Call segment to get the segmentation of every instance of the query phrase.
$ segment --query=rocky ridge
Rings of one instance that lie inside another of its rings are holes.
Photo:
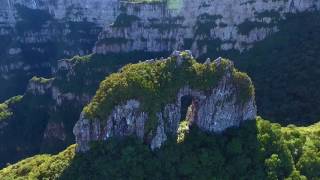
[[[239,95],[242,90],[237,87],[237,83],[242,83],[234,81],[234,68],[232,63],[219,58],[211,63],[209,59],[204,66],[210,67],[223,68],[223,74],[217,85],[210,88],[206,92],[186,85],[180,88],[178,92],[175,96],[174,101],[165,105],[162,110],[156,113],[156,125],[153,130],[147,132],[146,125],[151,118],[151,114],[143,110],[139,97],[127,100],[113,107],[110,113],[101,118],[91,118],[87,116],[85,111],[83,111],[73,130],[78,146],[78,151],[88,151],[90,142],[100,140],[107,140],[111,137],[135,136],[139,139],[149,144],[152,149],[159,148],[166,140],[169,135],[176,135],[180,121],[185,118],[192,124],[197,126],[204,131],[213,132],[221,132],[229,127],[237,126],[243,121],[255,119],[256,113],[256,108],[254,98],[254,94],[250,94],[244,101],[240,101],[241,97]],[[176,52],[168,59],[174,59],[176,63],[176,69],[191,57],[189,50],[186,55],[184,52]],[[191,110],[186,118],[182,112],[184,108],[182,102],[184,98],[188,98],[192,101],[187,105]],[[170,61],[168,60],[152,60],[144,63],[156,63],[160,61]],[[246,85],[252,85],[251,82]]]

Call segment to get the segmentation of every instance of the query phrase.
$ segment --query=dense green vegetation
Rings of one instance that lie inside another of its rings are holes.
[[[8,106],[6,103],[2,103],[1,105],[0,103],[0,121],[4,119],[6,119],[13,114],[12,113],[12,112],[9,111]]]
[[[21,96],[14,97],[2,104],[2,106],[6,108],[0,108],[1,120],[4,114],[5,114],[5,125],[0,126],[0,167],[3,167],[7,163],[12,163],[23,158],[36,154],[46,152],[56,152],[60,151],[72,143],[74,143],[74,138],[72,133],[72,129],[76,120],[78,119],[82,106],[79,104],[74,105],[74,103],[66,102],[62,105],[57,107],[53,110],[55,103],[51,98],[51,94],[46,93],[42,95],[35,96],[28,92],[23,97]],[[44,132],[48,122],[58,123],[63,122],[63,125],[66,131],[66,138],[63,142],[56,140],[55,141],[46,139],[44,142]],[[30,80],[39,83],[48,83],[52,79],[47,79],[34,77]],[[6,114],[2,112],[10,112]]]
[[[285,127],[258,118],[257,121],[248,121],[239,128],[232,128],[221,134],[207,134],[192,126],[181,142],[177,143],[176,137],[171,137],[167,143],[160,149],[152,152],[147,145],[133,139],[113,139],[106,143],[92,143],[92,149],[86,153],[74,155],[74,145],[63,152],[53,156],[47,155],[39,155],[10,166],[0,171],[0,178],[5,180],[22,178],[55,179],[157,179],[285,179],[289,180],[298,179],[317,179],[320,175],[320,137],[320,123],[307,127],[296,127],[292,125]]]
[[[141,108],[149,114],[150,119],[156,119],[156,113],[160,111],[167,104],[174,101],[176,95],[180,89],[185,86],[188,86],[193,89],[206,91],[211,89],[217,85],[221,77],[229,71],[231,71],[234,82],[238,88],[240,99],[243,103],[254,94],[254,89],[250,79],[245,73],[242,73],[233,68],[230,61],[223,59],[219,65],[215,63],[205,64],[201,64],[199,63],[185,52],[181,52],[180,54],[182,58],[180,65],[177,57],[170,57],[165,60],[159,60],[152,62],[144,62],[136,64],[130,64],[123,67],[119,73],[115,73],[108,76],[105,80],[101,82],[100,87],[97,91],[95,96],[91,102],[84,108],[85,116],[89,118],[95,118],[104,119],[108,113],[110,113],[113,107],[122,103],[130,99],[138,99],[141,103]],[[155,121],[151,120],[146,127],[147,132],[153,129]]]
[[[9,100],[5,102],[10,113],[7,117],[1,121],[6,121],[0,127],[0,167],[3,167],[6,163],[10,162],[14,162],[21,159],[39,152],[41,142],[42,138],[42,134],[45,128],[48,116],[44,109],[44,97],[33,98],[28,95],[14,97]]]
[[[39,155],[23,160],[18,163],[7,168],[3,170],[1,175],[0,179],[7,180],[11,180],[16,179],[14,180],[35,179],[57,179],[65,169],[71,162],[74,157],[75,153],[75,145],[72,145],[64,151],[56,155],[48,155],[50,154]]]
[[[22,96],[16,96],[14,97],[13,97],[3,103],[0,104],[0,121],[3,120],[9,119],[13,114],[12,110],[10,109],[10,105],[11,106],[19,102],[22,98]]]
[[[184,120],[180,122],[178,127],[177,134],[177,143],[181,143],[184,142],[186,136],[189,132],[189,126],[190,122],[186,120]]]
[[[211,44],[208,48],[209,52],[206,56],[211,57],[225,56],[231,58],[242,71],[246,71],[252,78],[256,88],[256,97],[259,114],[274,122],[285,124],[293,123],[298,124],[310,124],[319,119],[320,113],[319,105],[320,101],[319,86],[320,65],[318,59],[319,55],[320,27],[320,13],[305,13],[300,15],[288,16],[286,20],[279,23],[279,32],[260,42],[252,49],[241,54],[229,52],[222,54],[216,50],[220,42],[213,40],[199,41],[199,44]],[[15,103],[1,103],[0,108],[0,119],[10,120],[9,125],[0,130],[0,168],[7,162],[13,162],[22,158],[41,152],[55,152],[73,142],[72,128],[82,108],[82,104],[70,101],[64,103],[53,112],[48,108],[52,106],[52,101],[46,96],[33,97],[29,93]],[[71,92],[79,95],[83,94],[94,95],[100,81],[109,73],[115,71],[126,63],[149,58],[167,56],[160,54],[149,56],[142,52],[134,52],[129,54],[104,56],[91,55],[82,57],[76,57],[71,60],[74,64],[74,75],[67,71],[59,71],[53,83],[57,87],[63,92]],[[293,160],[292,171],[288,170],[292,176],[301,174],[307,177],[317,177],[319,170],[319,146],[316,134],[318,125],[302,128],[289,127],[281,129],[281,141],[289,150]],[[30,64],[52,60],[59,56],[62,45],[56,42],[45,44],[33,44],[29,46],[22,46],[23,52],[21,58]],[[37,68],[32,70],[33,73],[13,72],[16,76],[10,76],[10,83],[1,77],[0,100],[9,95],[15,95],[18,89],[22,92],[29,77],[32,77],[34,73],[40,75],[49,73],[50,69]],[[66,127],[68,140],[64,142],[51,142],[52,146],[43,146],[42,138],[45,127],[48,121],[63,122]],[[76,44],[78,51],[82,47],[90,47],[94,41],[83,44],[76,40],[85,38],[89,34],[91,25],[87,24],[70,23],[71,32],[70,39],[70,44],[64,46],[72,50]],[[271,172],[268,177],[274,177],[278,173],[288,176],[281,164],[284,156],[282,153],[268,157],[268,170],[262,172]],[[147,88],[146,99],[152,93],[157,92],[151,88],[159,86],[152,83],[141,81],[141,85]],[[228,158],[228,154],[224,154],[225,161],[222,166],[223,171],[233,161]],[[43,54],[35,53],[32,47],[43,47],[47,53]],[[181,124],[182,139],[189,139],[185,134],[186,130],[184,124]],[[141,76],[132,75],[138,81],[145,71],[138,71]],[[252,24],[242,25],[249,30],[253,27]],[[159,94],[156,100],[166,101]],[[90,167],[94,169],[99,167],[93,165],[87,160]],[[136,86],[132,86],[131,95],[135,93]],[[274,15],[270,14],[259,15],[264,17]],[[109,103],[117,103],[115,99]],[[229,139],[220,143],[228,143]],[[290,166],[291,160],[286,160]],[[42,26],[45,22],[40,19]],[[171,28],[167,24],[165,28]],[[222,149],[227,145],[221,145]],[[98,155],[92,158],[98,159]],[[205,33],[208,29],[204,27]],[[115,78],[114,83],[119,79]],[[132,68],[132,64],[127,67]],[[242,74],[238,74],[240,79]]]
[[[42,95],[34,95],[27,91],[21,101],[7,105],[2,104],[0,108],[1,117],[6,117],[7,125],[0,130],[0,169],[7,163],[13,163],[21,159],[35,154],[44,153],[55,153],[61,151],[74,142],[74,136],[72,132],[73,127],[78,118],[83,107],[87,102],[86,97],[93,96],[100,83],[106,76],[112,72],[117,71],[120,67],[129,62],[137,62],[140,58],[143,59],[165,56],[163,53],[145,54],[137,52],[118,55],[114,54],[106,55],[90,55],[81,57],[77,56],[69,60],[66,60],[72,69],[60,69],[55,74],[54,78],[47,79],[40,77],[33,77],[31,81],[40,84],[47,83],[52,81],[52,85],[62,93],[71,93],[85,100],[68,100],[64,99],[62,105],[57,105],[51,94],[51,88]],[[63,124],[64,132],[66,136],[65,140],[50,138],[44,139],[44,133],[48,123]]]
[[[279,23],[279,27],[280,31],[263,41],[258,43],[251,49],[241,54],[232,55],[231,53],[225,56],[232,59],[240,70],[248,73],[254,83],[256,90],[256,99],[259,114],[275,122],[286,124],[294,123],[295,124],[308,124],[316,122],[320,117],[320,79],[318,78],[320,75],[320,44],[320,13],[304,13],[291,16],[287,15],[287,20]]]
[[[320,117],[320,93],[319,89],[320,81],[319,77],[320,73],[320,44],[320,12],[307,12],[293,15],[287,14],[285,19],[276,23],[280,31],[271,35],[263,41],[255,43],[253,48],[245,51],[241,53],[233,51],[216,51],[220,46],[219,40],[205,41],[203,43],[208,45],[208,53],[199,58],[204,60],[208,57],[217,57],[222,56],[231,59],[239,70],[248,73],[252,80],[255,87],[256,101],[258,109],[258,114],[272,121],[286,125],[291,123],[295,124],[304,125],[315,123]],[[256,16],[266,17],[273,16],[273,12],[269,13]]]
[[[165,56],[165,53],[150,53],[134,52],[129,53],[115,54],[102,55],[92,54],[84,56],[76,56],[66,61],[70,64],[72,69],[60,69],[55,75],[55,80],[53,83],[54,86],[59,87],[60,90],[65,93],[70,92],[79,95],[83,94],[94,95],[101,81],[110,73],[115,72],[123,66],[128,63],[135,63],[142,59],[146,59],[151,58]]]

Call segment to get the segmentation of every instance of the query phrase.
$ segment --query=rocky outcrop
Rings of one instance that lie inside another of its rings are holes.
[[[47,115],[47,123],[43,133],[42,145],[41,149],[45,149],[51,152],[51,150],[55,148],[54,143],[59,142],[65,146],[71,143],[70,141],[74,139],[71,132],[72,127],[76,121],[79,114],[84,105],[88,103],[93,95],[85,92],[77,93],[73,91],[64,91],[62,85],[74,83],[73,86],[81,86],[81,83],[77,84],[78,83],[73,82],[73,77],[77,77],[79,72],[75,71],[75,63],[67,59],[58,61],[57,69],[54,69],[55,78],[48,79],[40,77],[34,77],[29,81],[25,95],[25,104],[31,104],[35,102],[44,109],[40,110]],[[63,82],[57,83],[57,80],[62,80]],[[69,114],[65,114],[66,111]]]
[[[27,92],[32,94],[35,95],[43,95],[47,92],[52,88],[52,83],[54,79],[48,79],[40,77],[33,77],[29,82],[27,89]]]
[[[123,105],[116,106],[109,117],[107,117],[106,124],[102,127],[100,120],[96,119],[92,121],[85,118],[83,113],[81,114],[80,119],[76,124],[73,131],[75,135],[77,140],[82,140],[77,142],[79,151],[85,151],[89,149],[89,142],[91,141],[100,140],[101,137],[104,140],[114,136],[120,137],[134,135],[138,137],[139,139],[143,139],[144,135],[144,124],[148,117],[146,113],[139,110],[140,103],[136,100],[129,100]]]
[[[78,146],[78,151],[88,151],[90,142],[100,140],[107,140],[111,137],[117,137],[134,136],[143,141],[149,144],[152,149],[159,148],[166,140],[169,135],[176,135],[180,121],[186,119],[190,125],[195,125],[204,131],[211,132],[221,132],[226,129],[233,126],[237,126],[243,121],[255,119],[256,113],[256,109],[254,95],[252,94],[244,100],[239,96],[239,89],[233,75],[234,69],[232,62],[228,64],[217,86],[212,87],[207,91],[193,89],[188,86],[181,87],[174,99],[173,103],[169,103],[162,108],[162,110],[156,113],[156,122],[154,130],[146,131],[146,125],[152,121],[149,114],[141,109],[141,102],[136,99],[130,99],[114,107],[111,112],[104,117],[91,119],[86,117],[83,112],[80,117],[73,130]],[[186,107],[182,103],[187,98],[191,99],[188,105],[189,109],[187,115],[182,113]],[[220,58],[212,63],[218,68],[227,64],[222,62],[222,59]],[[179,67],[179,61],[184,61],[186,57],[182,53],[175,57]]]
[[[66,101],[72,101],[77,102],[75,103],[82,106],[85,104],[89,102],[92,96],[85,93],[77,94],[74,92],[63,92],[61,89],[60,84],[57,84],[56,79],[63,79],[65,84],[66,83],[71,83],[72,79],[70,78],[77,76],[77,74],[74,68],[76,67],[75,63],[70,60],[66,59],[63,59],[58,61],[57,69],[54,69],[53,71],[55,75],[55,78],[45,79],[47,78],[39,77],[34,77],[30,79],[27,87],[27,93],[32,95],[33,96],[39,96],[46,95],[47,98],[54,101],[54,105],[56,106],[60,106]],[[65,71],[65,74],[60,73]]]

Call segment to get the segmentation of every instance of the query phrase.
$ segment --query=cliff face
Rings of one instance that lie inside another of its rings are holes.
[[[0,38],[7,41],[1,43],[1,47],[4,46],[3,51],[0,52],[2,56],[6,55],[8,58],[19,57],[18,55],[25,57],[28,51],[35,51],[32,53],[46,54],[48,59],[65,57],[69,56],[89,54],[91,51],[102,26],[110,23],[117,17],[117,1],[113,0],[104,1],[98,0],[91,1],[85,0],[64,1],[64,0],[53,1],[47,0],[0,0]],[[12,70],[15,69],[4,65],[3,70]],[[49,51],[48,46],[55,49]],[[53,46],[58,45],[62,47]],[[39,64],[40,62],[35,62]]]
[[[113,19],[117,15],[114,12],[117,5],[117,0],[110,0],[106,1],[98,0],[73,0],[69,1],[59,0],[54,1],[46,0],[1,0],[0,3],[2,12],[1,20],[10,24],[14,24],[17,20],[16,18],[17,12],[16,5],[21,5],[33,9],[47,10],[51,14],[57,19],[68,19],[74,21],[82,21],[86,19],[91,22],[95,22],[99,24],[103,24]]]
[[[180,0],[176,1],[170,0],[165,2],[141,3],[121,3],[121,12],[113,24],[107,25],[99,36],[99,40],[96,45],[95,52],[99,53],[118,52],[138,50],[154,52],[161,51],[171,51],[174,49],[191,49],[196,56],[207,53],[210,50],[219,51],[235,49],[240,51],[252,47],[253,43],[264,39],[269,35],[277,31],[278,27],[277,23],[284,18],[287,13],[291,14],[307,11],[314,11],[319,10],[320,4],[318,0],[255,0],[251,1],[243,0],[233,0],[215,1],[201,0],[197,1],[189,0]]]
[[[114,19],[116,15],[113,13],[114,1],[67,1],[29,0],[20,0],[16,1],[8,0],[0,0],[0,58],[0,80],[3,85],[0,89],[1,95],[0,100],[16,94],[23,92],[29,79],[34,75],[41,76],[51,76],[51,68],[56,65],[58,59],[71,57],[75,55],[81,55],[90,54],[104,23],[108,23],[109,19]]]
[[[319,11],[320,3],[316,0],[256,0],[252,1],[242,0],[211,1],[205,0],[194,1],[188,0],[150,1],[146,2],[142,1],[96,0],[75,0],[69,1],[59,0],[55,1],[47,0],[0,0],[0,58],[0,80],[3,85],[0,89],[1,94],[5,97],[0,97],[3,100],[13,95],[22,93],[29,78],[34,75],[41,76],[50,76],[52,65],[56,65],[56,60],[77,55],[89,54],[93,51],[99,54],[140,51],[147,52],[170,52],[177,49],[191,49],[196,57],[211,51],[242,50],[252,47],[254,42],[260,41],[278,30],[278,22],[284,18],[287,13],[297,13],[307,11]],[[13,84],[13,80],[20,83]]]
[[[70,25],[62,25],[70,22],[77,23],[93,23],[86,24],[87,28],[92,29],[105,26],[104,31],[100,36],[95,50],[100,53],[140,50],[155,52],[164,50],[169,51],[173,49],[188,46],[192,47],[199,52],[205,51],[205,46],[199,49],[199,44],[206,44],[197,41],[219,40],[218,47],[222,50],[235,49],[242,50],[250,47],[252,43],[263,39],[271,33],[277,31],[277,22],[285,17],[285,13],[297,13],[305,11],[319,11],[320,3],[316,0],[256,0],[252,1],[242,0],[211,1],[205,0],[196,1],[186,0],[152,1],[148,2],[140,1],[134,2],[111,0],[104,1],[98,0],[77,0],[69,1],[59,0],[55,1],[45,0],[1,0],[0,21],[0,36],[11,36],[12,42],[31,43],[47,42],[62,35],[62,42],[67,43],[68,36],[75,33]],[[6,54],[15,55],[22,52],[20,47],[8,47]],[[86,53],[93,47],[89,47],[85,50],[79,49],[73,52],[65,50],[64,55],[73,55],[77,53]],[[19,33],[19,37],[12,37],[13,33]],[[28,23],[33,23],[34,27],[30,27]],[[60,23],[60,27],[51,26]],[[98,29],[93,35],[99,34]],[[81,39],[91,41],[95,39]],[[42,15],[42,18],[33,19]]]
[[[81,108],[90,101],[93,92],[87,91],[76,91],[75,89],[80,88],[81,84],[91,85],[95,87],[97,86],[99,80],[93,80],[89,78],[82,82],[75,81],[75,79],[81,77],[79,70],[77,68],[79,65],[72,59],[59,60],[54,74],[54,78],[49,79],[34,77],[29,81],[27,88],[26,95],[28,98],[25,103],[31,103],[34,101],[39,101],[43,103],[44,111],[48,116],[46,120],[47,122],[43,133],[42,148],[50,150],[50,144],[58,141],[63,144],[70,144],[74,139],[71,133],[71,129],[76,120],[75,115],[79,115]],[[109,73],[106,67],[103,72],[98,67],[94,66],[95,68],[91,72],[101,71],[100,73],[105,74]],[[65,84],[69,84],[73,89],[65,89]],[[64,114],[68,111],[68,115]]]
[[[87,151],[91,141],[102,140],[106,140],[111,137],[135,136],[139,139],[149,144],[152,149],[159,148],[166,140],[169,135],[176,135],[180,122],[184,119],[188,121],[190,125],[195,125],[204,131],[213,132],[220,132],[229,127],[238,126],[242,121],[254,119],[256,115],[256,109],[251,81],[244,75],[240,76],[235,70],[232,63],[220,58],[211,63],[209,60],[204,64],[193,63],[187,64],[192,61],[192,56],[184,54],[186,52],[175,52],[171,57],[166,60],[147,61],[141,64],[147,66],[166,66],[172,67],[170,63],[175,64],[168,74],[175,69],[182,69],[189,70],[197,67],[207,69],[203,72],[213,71],[216,78],[216,83],[212,84],[205,90],[194,87],[188,83],[182,83],[172,98],[169,103],[162,105],[159,111],[150,111],[150,107],[145,109],[145,103],[150,103],[157,107],[156,94],[152,98],[155,102],[143,102],[140,97],[133,95],[130,98],[129,92],[118,95],[124,97],[129,97],[119,102],[109,110],[103,109],[107,105],[100,101],[103,98],[107,103],[116,97],[110,96],[108,100],[108,93],[113,89],[102,89],[110,83],[108,77],[101,85],[94,99],[83,111],[79,120],[76,124],[73,131],[78,145],[78,151]],[[209,84],[213,82],[212,76],[202,77]],[[97,109],[101,115],[88,115]],[[117,75],[122,76],[130,72],[124,70]],[[165,72],[160,71],[159,73],[166,77]],[[136,90],[144,92],[143,88]],[[149,128],[152,120],[153,127]],[[161,78],[153,81],[162,81]],[[145,78],[138,81],[147,81]],[[131,67],[137,70],[138,67]],[[117,85],[112,86],[116,89]],[[128,80],[126,83],[131,84]],[[103,93],[106,94],[104,99]],[[156,74],[159,72],[152,72]],[[190,78],[196,78],[191,76]]]
[[[43,107],[43,112],[47,114],[46,125],[45,129],[43,133],[42,148],[49,149],[46,144],[51,143],[58,140],[64,143],[68,144],[72,137],[68,137],[69,139],[67,140],[66,136],[71,134],[67,132],[71,130],[64,127],[68,126],[68,122],[74,123],[72,118],[72,114],[76,112],[89,102],[91,96],[85,93],[81,94],[77,94],[74,92],[63,92],[60,86],[56,84],[55,78],[47,79],[43,78],[33,77],[29,82],[25,96],[27,97],[25,101],[26,104],[31,103],[35,101],[41,102],[41,106]],[[65,63],[69,63],[68,71],[72,72],[72,62],[68,62],[68,60],[63,60],[58,64]],[[68,105],[69,115],[61,116],[64,111],[63,109]],[[68,70],[59,67],[57,71]],[[63,118],[71,118],[68,121]],[[62,77],[56,76],[57,79]],[[67,78],[65,81],[68,82]],[[69,105],[72,104],[72,106]]]

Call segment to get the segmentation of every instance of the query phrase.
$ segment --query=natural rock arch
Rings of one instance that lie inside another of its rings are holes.
[[[212,67],[216,68],[215,72],[222,69],[222,74],[217,83],[208,89],[203,90],[187,85],[180,87],[174,97],[170,97],[173,101],[166,104],[152,116],[151,112],[146,112],[142,107],[142,103],[138,99],[130,99],[120,104],[113,107],[110,113],[106,113],[105,117],[91,118],[87,118],[83,112],[79,120],[74,127],[74,132],[78,146],[78,151],[85,151],[89,149],[89,145],[91,141],[102,140],[106,140],[111,137],[136,136],[137,138],[150,144],[151,149],[159,148],[167,139],[168,135],[176,135],[180,122],[186,115],[183,101],[187,101],[187,106],[191,104],[191,110],[188,115],[187,120],[192,124],[198,126],[201,130],[209,132],[220,132],[229,127],[238,126],[241,122],[246,120],[255,119],[256,113],[256,108],[253,93],[248,94],[244,99],[242,90],[248,87],[240,87],[240,85],[251,86],[251,80],[246,76],[242,76],[246,79],[238,79],[232,63],[224,60],[220,58],[212,63],[208,62],[202,65],[197,63],[185,64],[186,59],[193,57],[187,53],[174,52],[174,57],[175,68],[187,68],[197,66],[204,68]],[[152,129],[147,131],[146,128],[152,121],[154,125]],[[166,61],[162,59],[160,63]],[[156,64],[156,61],[151,62]]]

